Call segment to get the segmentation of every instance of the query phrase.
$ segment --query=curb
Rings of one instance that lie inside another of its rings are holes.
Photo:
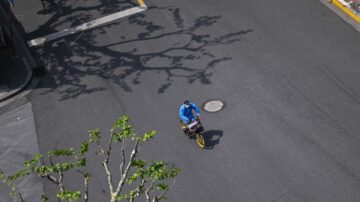
[[[320,2],[328,8],[334,13],[351,26],[357,31],[360,32],[360,24],[356,21],[354,20],[348,15],[340,9],[334,4],[331,2],[334,0],[319,0]]]
[[[330,0],[330,3],[334,4],[336,6],[340,9],[346,14],[358,23],[360,23],[360,16],[357,15],[350,9],[338,0]]]
[[[40,78],[33,76],[31,80],[27,86],[22,90],[16,93],[17,94],[13,96],[2,102],[0,102],[0,115],[1,115],[10,111],[29,102],[30,101],[30,97],[28,96],[37,85],[40,80]]]

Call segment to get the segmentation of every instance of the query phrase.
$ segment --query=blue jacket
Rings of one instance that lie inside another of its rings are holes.
[[[184,104],[180,107],[179,114],[181,119],[185,124],[189,124],[191,121],[195,120],[195,118],[192,112],[194,109],[197,114],[200,114],[200,110],[194,103],[190,103],[190,105],[187,109]]]

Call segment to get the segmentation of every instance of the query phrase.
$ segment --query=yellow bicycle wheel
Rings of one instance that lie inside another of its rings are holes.
[[[197,135],[196,133],[196,141],[199,146],[199,147],[204,148],[205,146],[205,141],[203,137],[199,132]]]

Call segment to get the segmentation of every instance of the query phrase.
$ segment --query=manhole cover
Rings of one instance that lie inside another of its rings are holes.
[[[203,109],[208,112],[217,112],[223,109],[225,105],[223,101],[219,100],[212,100],[205,102],[203,106]]]

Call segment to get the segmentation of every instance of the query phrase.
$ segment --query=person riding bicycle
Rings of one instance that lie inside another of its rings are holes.
[[[182,124],[183,129],[185,129],[186,126],[195,120],[195,118],[193,114],[193,109],[196,113],[196,117],[198,118],[200,114],[200,109],[193,103],[188,100],[186,100],[185,99],[184,104],[181,105],[179,112],[180,117]]]

